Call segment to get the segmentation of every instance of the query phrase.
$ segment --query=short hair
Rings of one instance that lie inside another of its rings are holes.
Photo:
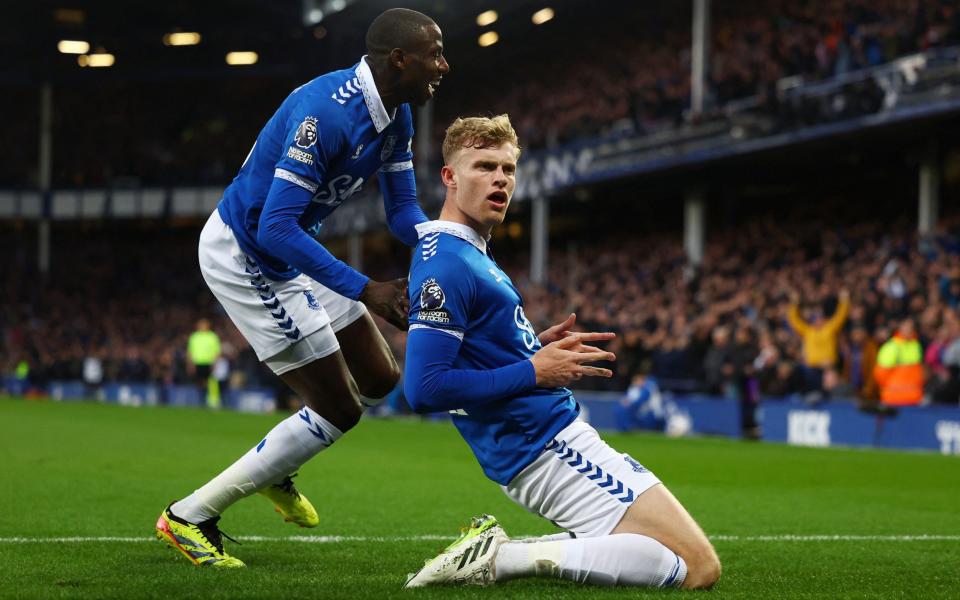
[[[442,146],[442,153],[445,163],[449,164],[454,154],[464,148],[475,148],[480,149],[498,147],[505,143],[510,143],[516,148],[516,158],[519,158],[521,150],[516,133],[506,113],[493,117],[476,117],[458,118],[447,128],[446,133]]]
[[[394,8],[385,11],[375,18],[367,30],[365,41],[368,54],[382,56],[389,54],[394,48],[408,50],[423,40],[422,32],[425,27],[436,26],[435,22],[425,14],[410,9],[400,8]]]

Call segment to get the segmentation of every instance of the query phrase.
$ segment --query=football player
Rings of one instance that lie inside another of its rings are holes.
[[[167,507],[156,522],[157,536],[198,566],[241,567],[244,563],[224,551],[218,523],[221,514],[235,501],[257,492],[267,496],[284,518],[306,528],[318,525],[315,509],[290,480],[300,466],[356,425],[362,413],[361,397],[382,398],[398,384],[399,368],[369,311],[398,327],[406,328],[405,279],[376,282],[332,256],[315,238],[325,217],[353,196],[373,175],[378,175],[390,231],[410,247],[417,243],[416,225],[427,220],[417,202],[411,148],[413,130],[410,104],[422,105],[431,98],[449,66],[444,56],[441,30],[432,19],[416,11],[393,8],[376,17],[366,33],[367,54],[353,67],[325,74],[293,90],[265,125],[241,168],[201,233],[198,258],[205,281],[261,360],[304,400],[304,408],[281,422],[232,465],[191,494]],[[171,431],[171,443],[189,444],[189,439]]]
[[[404,384],[407,399],[417,412],[451,411],[454,423],[486,473],[515,502],[568,532],[525,541],[510,541],[494,517],[482,516],[456,541],[407,580],[406,588],[448,583],[486,585],[522,577],[551,577],[602,585],[701,588],[711,587],[720,576],[719,558],[699,526],[659,479],[639,462],[607,445],[590,425],[578,419],[580,408],[567,386],[585,376],[612,376],[612,371],[585,363],[614,360],[615,356],[590,344],[614,337],[609,333],[572,333],[575,315],[537,335],[526,317],[520,292],[492,257],[489,240],[492,229],[504,220],[515,186],[520,145],[506,114],[492,118],[457,119],[446,131],[441,176],[447,192],[439,220],[416,225],[420,238],[410,269],[410,308]]]

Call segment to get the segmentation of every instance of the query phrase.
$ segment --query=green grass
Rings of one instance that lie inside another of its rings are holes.
[[[135,408],[0,399],[0,539],[78,536],[151,536],[156,517],[168,501],[189,493],[259,440],[280,417],[156,408]],[[715,439],[671,439],[650,435],[607,435],[606,439],[656,472],[711,536],[806,535],[960,535],[960,459],[930,454],[799,448]],[[461,597],[634,597],[691,596],[685,592],[587,588],[552,580],[515,581],[496,588],[399,590],[405,576],[446,542],[374,540],[330,543],[251,541],[228,549],[248,563],[245,571],[225,572],[195,568],[157,542],[0,542],[0,597],[388,598]],[[466,445],[448,423],[370,419],[303,468],[297,483],[322,513],[317,530],[300,530],[282,522],[262,497],[247,498],[230,509],[220,525],[235,536],[341,535],[394,537],[453,534],[473,513],[495,513],[512,536],[555,532],[554,527],[511,503],[495,484],[485,479]],[[720,539],[714,541],[724,566],[724,576],[709,598],[756,598],[850,597],[869,598],[957,597],[960,586],[960,541],[773,541]]]

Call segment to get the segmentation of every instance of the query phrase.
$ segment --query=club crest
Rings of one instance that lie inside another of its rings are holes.
[[[624,454],[623,456],[624,460],[628,463],[635,472],[642,473],[648,472],[648,469],[647,469],[637,461],[628,455]]]
[[[303,292],[304,295],[307,301],[308,307],[313,310],[318,310],[322,307],[312,292],[308,290]]]

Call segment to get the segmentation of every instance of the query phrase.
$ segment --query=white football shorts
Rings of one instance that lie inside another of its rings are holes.
[[[280,374],[336,352],[340,347],[335,334],[365,314],[366,308],[363,304],[340,295],[303,274],[288,281],[273,281],[263,275],[255,261],[241,250],[230,227],[224,223],[218,211],[214,210],[201,233],[198,252],[201,271],[204,279],[231,319],[253,348],[259,360],[265,362],[275,373]]]
[[[656,476],[628,455],[616,451],[603,441],[593,427],[582,421],[576,420],[556,435],[542,454],[515,477],[503,490],[514,501],[530,511],[551,521],[557,526],[573,533],[578,537],[596,537],[608,535],[619,523],[626,511],[639,495],[660,482]]]

